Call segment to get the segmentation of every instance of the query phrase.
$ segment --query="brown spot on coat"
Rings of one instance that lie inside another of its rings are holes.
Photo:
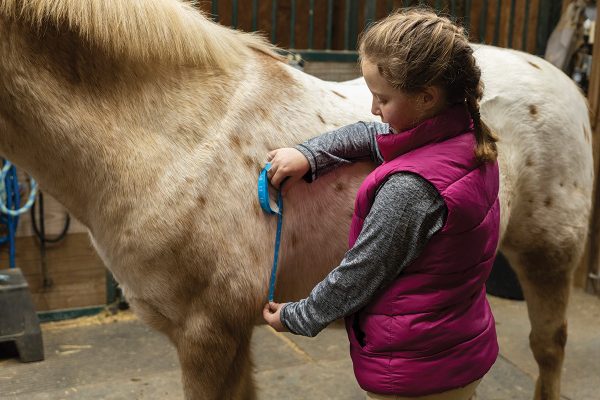
[[[242,148],[242,143],[240,138],[238,135],[234,135],[230,137],[230,142],[233,148],[237,150],[241,150]]]
[[[534,116],[537,115],[538,111],[536,106],[534,105],[529,105],[529,113]]]
[[[265,108],[261,107],[258,107],[257,110],[259,114],[262,118],[267,118],[269,116],[269,112]]]
[[[207,201],[205,197],[201,195],[197,197],[197,203],[200,208],[204,208],[206,205]]]
[[[320,119],[321,123],[326,124],[326,122],[322,115],[320,114],[318,114],[318,118]]]
[[[344,99],[347,99],[347,97],[336,91],[332,90],[333,93],[338,96]]]
[[[531,167],[533,164],[533,162],[531,158],[529,157],[527,157],[525,164],[527,167]]]
[[[250,156],[246,155],[243,156],[243,161],[246,166],[250,168],[252,168],[254,165],[254,161]]]
[[[346,186],[341,182],[336,182],[334,188],[336,192],[340,192],[344,190],[345,190]]]
[[[544,199],[544,204],[546,207],[550,207],[552,204],[553,203],[552,198],[548,197],[546,197],[545,201]]]
[[[537,69],[541,69],[540,66],[539,66],[536,64],[530,61],[527,62],[532,66]]]
[[[291,239],[290,240],[291,248],[296,248],[298,243],[299,242],[298,237],[296,233],[292,233]]]
[[[260,255],[258,252],[257,248],[254,246],[250,246],[250,250],[249,248],[250,253],[250,257],[251,261],[255,264],[258,264],[260,260]]]

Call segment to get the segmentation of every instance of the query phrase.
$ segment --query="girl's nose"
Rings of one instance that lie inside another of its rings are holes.
[[[372,103],[371,111],[373,115],[380,116],[380,114],[381,114],[378,106],[376,102],[374,100]]]

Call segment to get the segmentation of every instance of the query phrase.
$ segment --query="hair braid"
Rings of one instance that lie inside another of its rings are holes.
[[[473,71],[470,75],[473,79],[466,79],[471,85],[465,88],[465,99],[467,107],[473,121],[476,143],[475,155],[478,160],[482,162],[489,162],[497,160],[497,144],[498,138],[481,118],[479,103],[483,94],[483,86],[480,80],[480,69],[475,65],[474,60],[471,64]]]

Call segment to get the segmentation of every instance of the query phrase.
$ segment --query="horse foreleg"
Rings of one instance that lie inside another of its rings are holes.
[[[187,328],[173,336],[182,370],[182,380],[186,400],[212,399],[243,400],[252,400],[256,399],[252,372],[252,365],[250,355],[250,344],[252,332],[252,326],[237,326],[233,328],[226,323],[213,319],[209,319],[205,316],[193,316],[186,321]]]
[[[216,315],[196,310],[176,320],[171,319],[160,307],[130,295],[128,299],[136,314],[146,323],[166,335],[176,347],[182,371],[182,379],[185,397],[189,400],[222,400],[254,400],[255,396],[250,355],[250,342],[252,334],[253,324],[246,318],[241,310],[237,320],[234,316],[224,313]],[[218,306],[204,302],[202,308],[218,310]]]
[[[516,257],[511,257],[510,261],[517,273],[526,299],[528,314],[531,323],[530,346],[539,368],[539,374],[536,384],[534,399],[539,400],[560,400],[560,381],[567,335],[566,313],[572,278],[572,271],[570,267],[573,261],[567,254],[558,254],[556,248],[538,248],[524,251]]]

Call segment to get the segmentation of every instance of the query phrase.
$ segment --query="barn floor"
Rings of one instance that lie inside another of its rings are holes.
[[[43,325],[46,360],[38,363],[23,364],[5,348],[0,360],[0,399],[7,400],[78,399],[127,399],[162,400],[182,398],[177,361],[174,350],[165,338],[142,325],[130,312],[122,312],[115,316],[100,316]],[[253,341],[256,377],[260,399],[363,399],[364,395],[354,380],[347,350],[345,331],[338,325],[323,331],[316,340],[276,333],[265,326],[257,327]],[[528,347],[528,325],[525,303],[489,297],[496,317],[500,340],[501,354],[493,368],[483,381],[478,391],[478,400],[528,400],[532,398],[536,366]],[[569,338],[563,376],[563,398],[571,400],[586,400],[599,399],[600,367],[600,298],[579,291],[574,292],[569,314]]]

